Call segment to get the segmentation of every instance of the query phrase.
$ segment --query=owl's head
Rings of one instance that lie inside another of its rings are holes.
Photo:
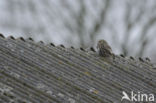
[[[103,40],[99,40],[97,44],[97,48],[98,50],[101,46],[105,46],[108,45],[106,41],[102,39]]]

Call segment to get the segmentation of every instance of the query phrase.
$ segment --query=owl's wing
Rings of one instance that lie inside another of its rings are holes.
[[[112,51],[112,50],[110,46],[109,45],[106,45],[105,49],[106,47],[111,53]]]

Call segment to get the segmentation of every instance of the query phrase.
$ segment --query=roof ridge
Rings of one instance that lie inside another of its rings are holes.
[[[11,36],[6,37],[1,33],[0,32],[0,37],[5,39],[20,40],[24,42],[27,42],[25,41],[29,40],[34,42],[34,39],[31,37],[26,38],[26,39],[22,37],[19,37],[15,38],[15,37],[11,35]],[[151,63],[152,65],[151,60],[149,57],[141,58],[143,57],[137,57],[139,58],[131,56],[130,55],[129,59],[134,60],[139,60],[140,62],[144,62]],[[84,49],[86,48],[80,47],[79,49],[84,52],[89,51],[87,50],[94,52],[98,52],[94,49],[95,48],[91,46],[89,49]],[[50,45],[55,47],[56,46],[54,43],[51,42],[45,45]],[[129,56],[126,56],[123,54],[118,55],[123,58],[127,58]],[[42,45],[46,44],[41,40],[41,41],[35,43],[38,44],[44,44]],[[67,48],[62,44],[58,44],[60,45],[56,45],[59,46],[63,48]],[[68,48],[74,49],[76,49],[72,46]]]

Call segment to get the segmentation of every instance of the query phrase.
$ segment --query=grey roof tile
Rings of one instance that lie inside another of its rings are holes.
[[[36,103],[40,102],[43,103],[93,103],[121,103],[122,91],[128,91],[126,92],[135,91],[139,91],[147,93],[152,93],[156,94],[156,71],[151,63],[144,61],[144,62],[132,57],[128,58],[121,55],[122,56],[115,55],[115,59],[110,59],[99,57],[93,48],[89,48],[91,52],[82,48],[78,49],[72,48],[66,48],[62,45],[56,46],[52,43],[46,45],[42,42],[35,43],[32,38],[24,39],[22,38],[16,39],[12,37],[6,38],[0,35],[0,97],[0,101],[4,102],[8,102],[13,101],[21,103],[21,101]]]

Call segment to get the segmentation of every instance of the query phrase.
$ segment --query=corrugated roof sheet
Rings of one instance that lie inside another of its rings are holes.
[[[122,55],[120,56],[116,55],[114,59],[110,58],[111,59],[100,57],[98,55],[93,48],[88,50],[82,49],[66,48],[62,45],[56,46],[52,43],[46,45],[42,42],[35,43],[31,38],[26,39],[20,38],[16,39],[12,37],[4,38],[3,35],[0,35],[0,102],[3,103],[67,103],[121,103],[122,91],[129,93],[132,91],[139,91],[143,93],[151,93],[156,94],[156,69],[152,69],[155,67],[148,60],[140,59],[136,59],[132,57],[129,58]],[[126,100],[125,103],[129,103]]]

